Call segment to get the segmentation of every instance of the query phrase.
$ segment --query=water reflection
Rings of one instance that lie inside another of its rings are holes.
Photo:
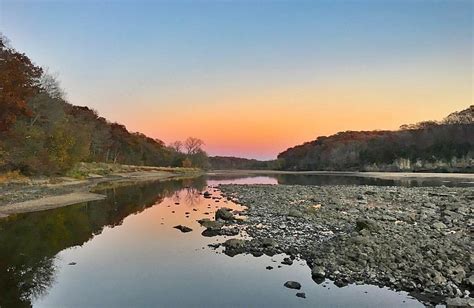
[[[294,185],[315,185],[319,186],[330,185],[358,185],[381,186],[427,187],[435,187],[444,185],[450,187],[474,187],[474,182],[470,182],[465,179],[457,178],[446,179],[440,178],[410,178],[386,179],[373,177],[352,175],[324,174],[264,174],[257,176],[253,175],[244,177],[237,175],[213,175],[208,177],[211,182],[226,184],[230,183],[241,184],[271,184]]]
[[[206,184],[205,179],[165,181],[160,183],[148,183],[130,186],[107,188],[105,184],[97,189],[103,194],[107,194],[107,199],[79,204],[48,211],[14,215],[0,221],[0,307],[31,307],[31,301],[45,293],[54,282],[55,264],[55,257],[57,253],[66,248],[83,244],[88,241],[94,236],[100,234],[105,227],[113,227],[121,225],[124,219],[131,214],[137,214],[161,201],[166,197],[175,196],[177,191],[186,186],[186,202],[193,200],[193,194],[202,190]]]

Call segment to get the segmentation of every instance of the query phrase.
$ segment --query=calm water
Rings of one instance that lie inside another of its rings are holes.
[[[54,210],[17,215],[0,221],[0,307],[131,307],[307,307],[423,307],[420,303],[404,294],[372,286],[350,286],[340,289],[328,281],[319,285],[311,280],[310,270],[301,259],[290,266],[276,267],[285,256],[257,257],[246,255],[230,257],[209,248],[207,244],[224,241],[225,237],[205,237],[200,234],[204,230],[195,220],[213,216],[216,209],[223,206],[238,209],[237,205],[228,202],[205,199],[198,193],[207,190],[218,196],[219,192],[209,187],[224,183],[268,183],[328,184],[320,178],[311,181],[306,177],[272,177],[261,176],[242,178],[199,178],[191,180],[170,180],[102,190],[108,197],[104,200],[79,204]],[[307,299],[296,298],[296,291],[282,287],[286,280],[298,280],[303,286],[301,291],[306,293]],[[194,231],[184,234],[172,227],[179,224],[190,226]],[[274,270],[265,270],[268,265],[274,266]]]

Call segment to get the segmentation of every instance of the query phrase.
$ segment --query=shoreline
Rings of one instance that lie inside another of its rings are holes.
[[[138,182],[157,181],[201,176],[203,173],[195,170],[191,172],[184,171],[178,172],[172,170],[164,171],[148,170],[150,171],[119,172],[103,176],[92,176],[83,180],[68,178],[60,178],[58,183],[53,183],[43,180],[37,180],[33,179],[26,183],[7,183],[0,186],[0,191],[2,194],[0,201],[0,219],[15,214],[47,210],[62,207],[79,203],[104,199],[105,195],[92,192],[99,184],[110,183],[114,185],[123,184],[128,184],[132,185]]]
[[[330,175],[345,176],[360,177],[384,179],[402,180],[403,179],[440,179],[438,180],[447,179],[467,180],[470,182],[474,182],[474,173],[446,173],[424,172],[371,172],[349,171],[291,171],[269,170],[237,170],[211,170],[206,173],[210,175],[285,175]]]

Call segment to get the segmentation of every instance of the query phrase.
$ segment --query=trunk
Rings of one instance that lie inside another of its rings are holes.
[[[33,126],[39,117],[39,114],[37,114],[34,118],[34,120],[33,118],[30,124],[30,127],[34,127]]]

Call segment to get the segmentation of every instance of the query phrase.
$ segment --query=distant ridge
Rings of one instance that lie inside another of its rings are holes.
[[[349,170],[372,171],[426,171],[449,172],[474,172],[474,104],[466,109],[458,112],[453,112],[441,121],[426,121],[409,125],[402,125],[398,131],[352,131],[340,132],[334,135],[319,137],[315,140],[287,149],[278,155],[279,166],[285,170]]]

